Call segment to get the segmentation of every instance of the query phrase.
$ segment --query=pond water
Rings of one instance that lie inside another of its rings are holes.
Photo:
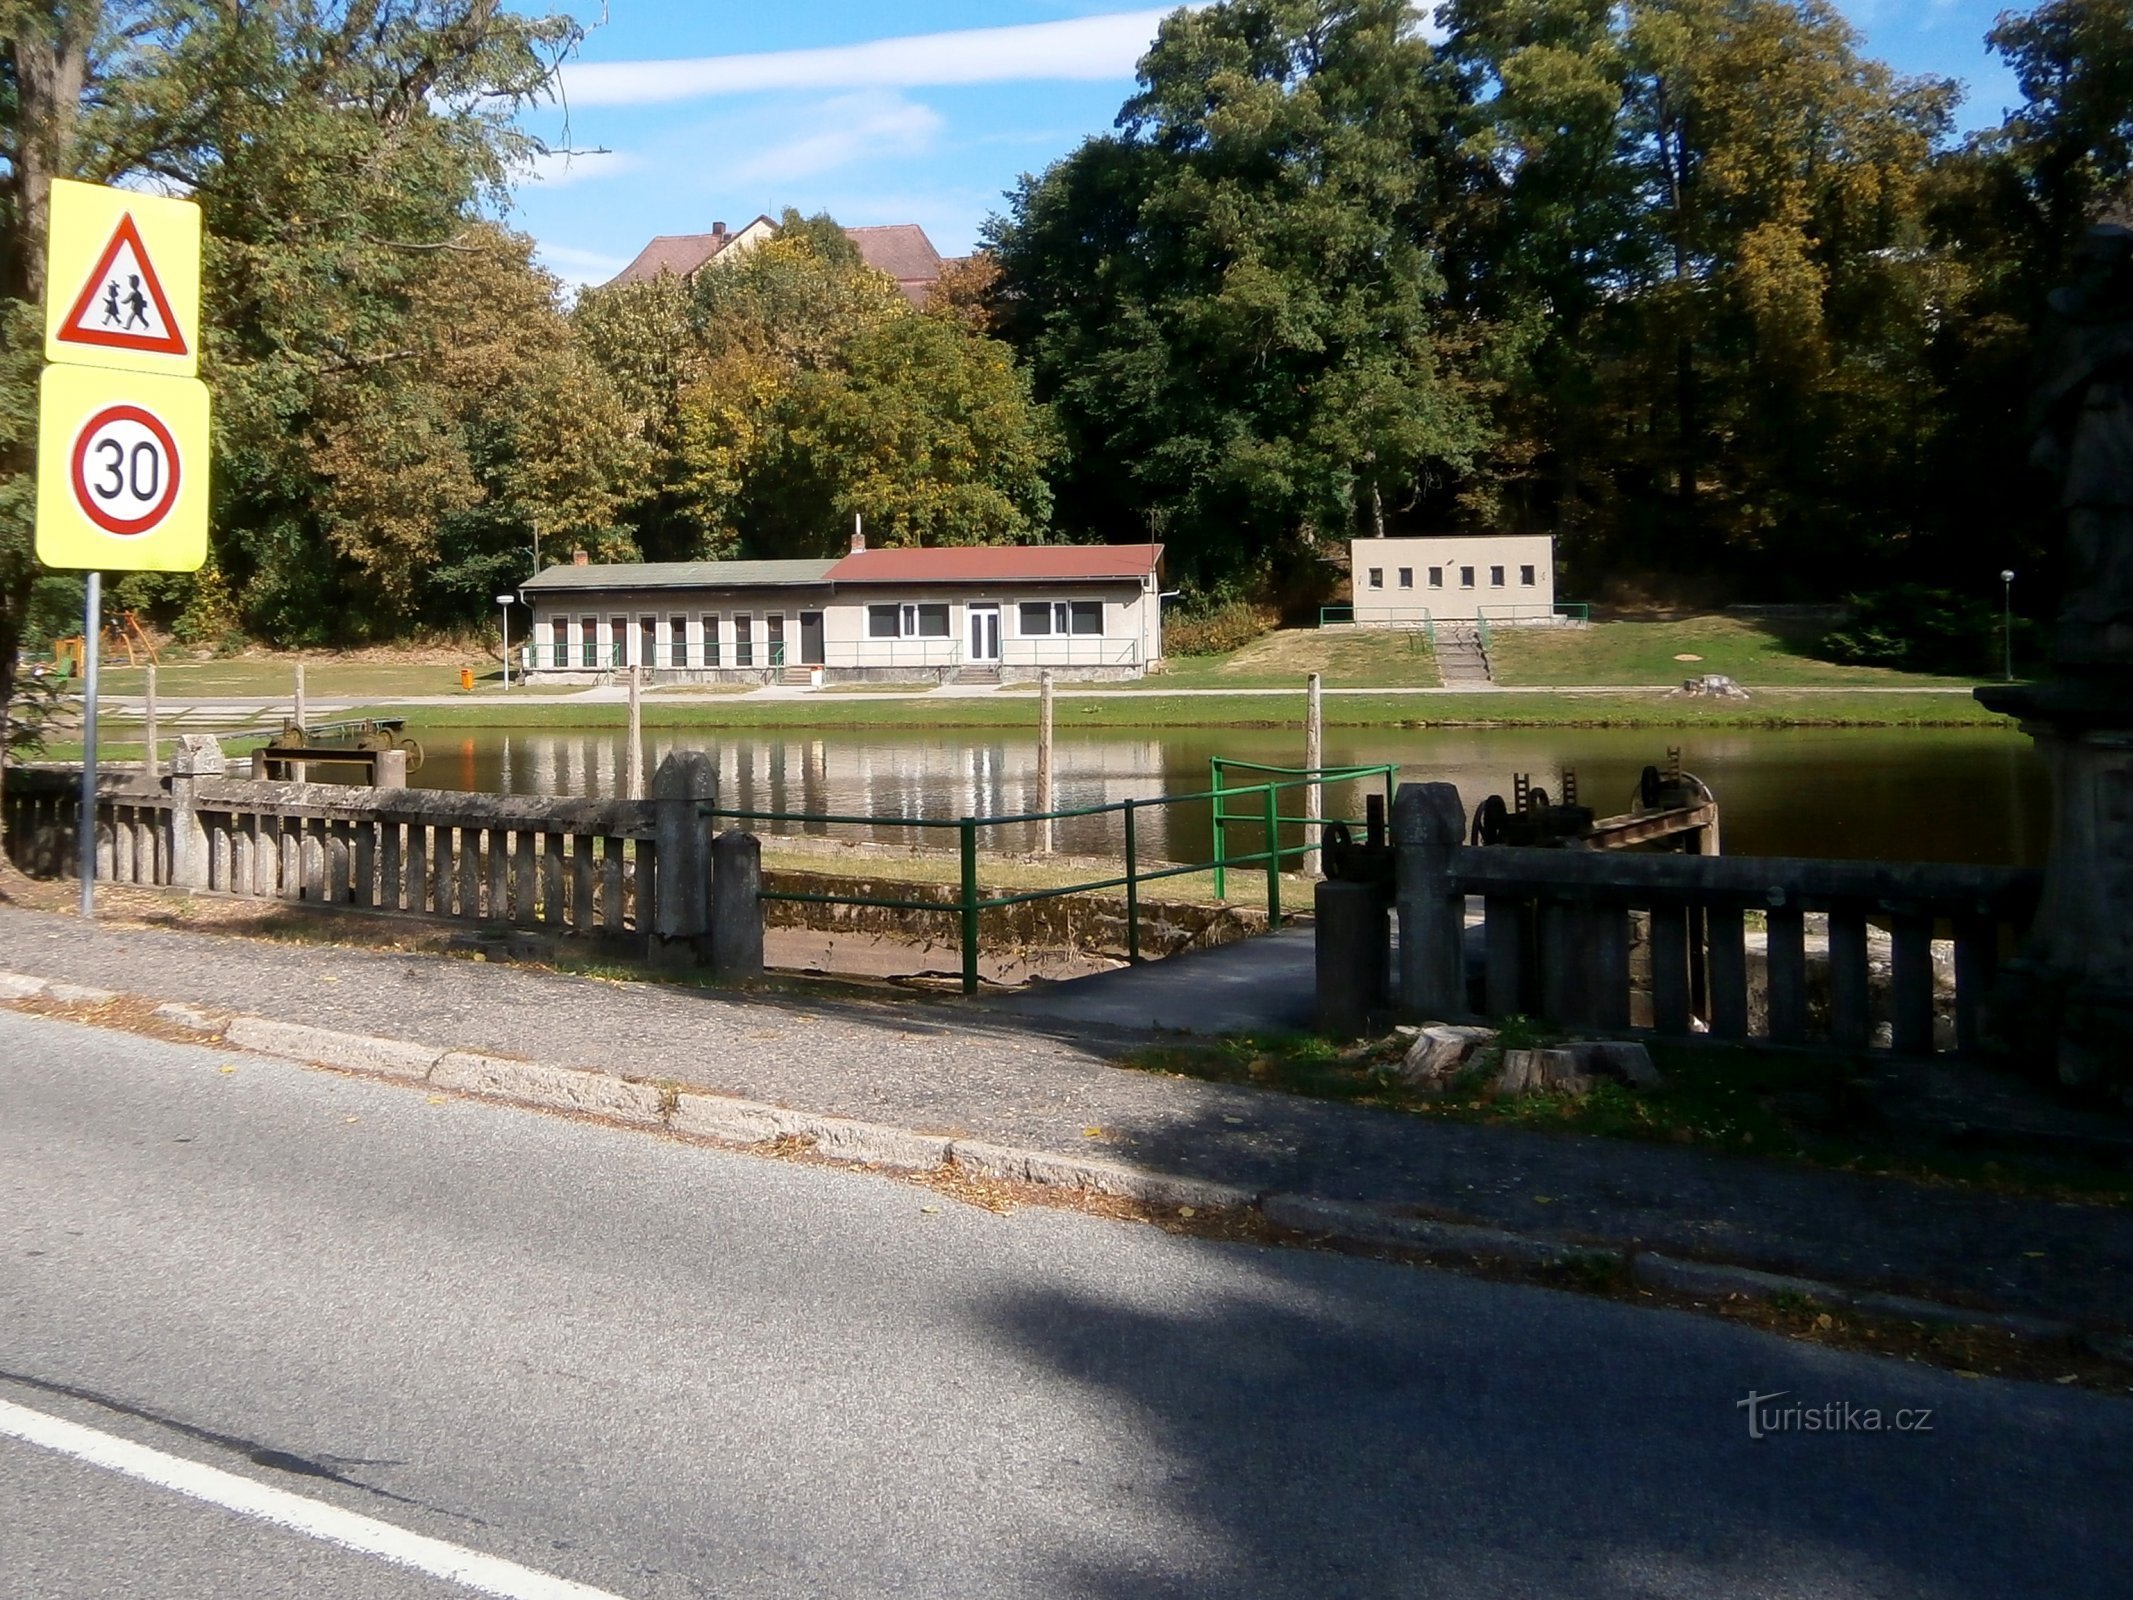
[[[1565,769],[1575,770],[1582,800],[1604,815],[1624,811],[1644,765],[1665,765],[1670,743],[1718,795],[1726,853],[2039,865],[2049,845],[2049,784],[2028,739],[2011,730],[1335,730],[1326,735],[1327,764],[1398,764],[1400,780],[1456,783],[1469,812],[1488,794],[1509,795],[1517,772],[1559,796]],[[1006,730],[679,731],[647,734],[647,774],[668,751],[703,749],[718,769],[720,802],[742,809],[859,815],[888,819],[1013,815],[1036,807],[1036,740]],[[1302,764],[1302,736],[1294,730],[1213,729],[1058,739],[1056,803],[1063,809],[1202,792],[1213,756],[1290,766]],[[427,757],[415,785],[489,792],[606,797],[620,793],[625,769],[622,733],[603,730],[450,730],[424,735]],[[1209,824],[1204,804],[1153,809],[1138,820],[1143,851],[1174,860],[1207,860]],[[1116,814],[1060,823],[1059,846],[1075,853],[1112,853],[1120,847],[1121,821]],[[953,834],[881,827],[872,832],[881,841],[952,847]],[[1330,792],[1327,815],[1361,816],[1361,787],[1348,784]],[[1002,827],[983,840],[987,850],[1029,849],[1035,830]],[[1283,799],[1284,812],[1301,811],[1300,796]]]

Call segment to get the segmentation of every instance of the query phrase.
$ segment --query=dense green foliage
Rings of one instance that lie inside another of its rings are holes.
[[[1005,332],[1025,348],[1070,440],[1059,491],[1067,522],[1113,538],[1145,533],[1167,541],[1174,573],[1198,587],[1312,587],[1316,535],[1342,538],[1412,501],[1418,487],[1466,466],[1484,435],[1471,387],[1450,379],[1436,235],[1439,142],[1452,93],[1403,0],[1236,0],[1166,20],[1115,135],[1093,140],[1014,195],[1012,216],[993,227]]]
[[[858,515],[875,543],[974,544],[1031,536],[1047,524],[1051,494],[1043,471],[1055,448],[1049,420],[1005,347],[952,305],[916,312],[893,281],[867,267],[834,221],[786,213],[778,237],[683,281],[670,276],[588,291],[572,319],[585,348],[620,390],[633,431],[651,450],[645,490],[627,514],[637,548],[654,560],[833,554]]]
[[[2014,65],[2026,100],[2000,129],[1958,144],[1951,135],[1956,85],[1899,79],[1870,58],[1827,0],[1447,0],[1433,48],[1411,8],[1384,0],[1229,0],[1167,21],[1117,128],[1022,185],[991,232],[1003,275],[993,294],[1002,328],[1026,353],[1072,447],[1058,485],[1064,526],[1098,535],[1161,532],[1195,586],[1327,576],[1316,555],[1358,533],[1505,528],[1554,532],[1578,582],[1625,570],[1719,576],[1764,599],[1826,597],[1927,576],[1994,596],[2003,565],[2036,579],[2056,532],[2046,485],[2028,469],[2023,409],[2030,333],[2080,231],[2123,200],[2133,161],[2133,0],[2055,0],[2001,20],[1990,43]]]

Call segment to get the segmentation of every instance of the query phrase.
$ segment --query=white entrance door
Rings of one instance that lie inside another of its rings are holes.
[[[996,663],[1001,659],[1000,608],[996,605],[973,605],[968,608],[969,658],[973,663]]]

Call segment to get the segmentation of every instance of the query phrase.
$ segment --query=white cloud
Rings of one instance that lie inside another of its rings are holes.
[[[580,152],[558,151],[536,154],[527,163],[526,177],[551,189],[615,176],[638,169],[642,164],[639,158],[629,153],[601,150]]]
[[[945,122],[933,109],[892,94],[863,94],[832,99],[815,108],[811,118],[820,122],[820,129],[775,146],[743,162],[732,175],[737,179],[762,183],[784,182],[815,176],[870,158],[918,155],[928,150]]]
[[[629,258],[544,242],[538,246],[537,254],[544,265],[565,283],[580,287],[609,281],[628,265]]]
[[[1036,80],[1104,80],[1130,78],[1138,61],[1153,42],[1160,22],[1173,6],[1052,22],[884,39],[848,46],[674,60],[571,64],[562,73],[564,97],[575,107],[639,105],[772,90],[883,89]]]

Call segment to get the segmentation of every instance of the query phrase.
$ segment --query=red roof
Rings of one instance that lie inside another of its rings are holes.
[[[944,261],[921,227],[915,223],[848,228],[844,230],[867,265],[894,278],[915,306],[922,306],[930,287],[939,276]]]
[[[666,273],[685,280],[722,251],[733,235],[722,233],[656,237],[611,281],[609,286],[649,282]]]
[[[1120,580],[1139,581],[1155,571],[1163,550],[1160,545],[1136,545],[939,547],[870,549],[853,553],[838,561],[825,576],[832,584],[900,584]]]

